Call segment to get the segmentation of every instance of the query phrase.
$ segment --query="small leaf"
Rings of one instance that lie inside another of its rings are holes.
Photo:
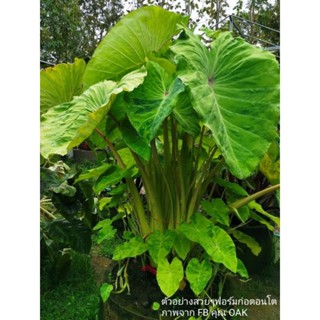
[[[144,243],[142,239],[138,237],[134,237],[129,240],[129,241],[122,244],[121,244],[115,248],[113,256],[113,260],[122,260],[126,258],[135,257],[140,255],[147,251],[148,247],[146,243]]]
[[[170,264],[166,259],[161,260],[158,265],[157,272],[157,279],[160,289],[167,297],[171,297],[179,288],[181,280],[182,281],[184,274],[182,263],[176,256]]]
[[[108,204],[112,201],[112,197],[104,197],[100,199],[99,202],[99,210],[101,210]]]
[[[165,233],[161,233],[160,231],[156,231],[149,235],[147,239],[148,249],[151,257],[154,261],[157,264],[159,260],[163,259],[168,255],[172,248],[176,236],[174,232],[170,230],[166,230]]]
[[[230,182],[220,178],[214,178],[213,181],[219,185],[226,188],[227,189],[233,192],[234,194],[242,196],[248,196],[248,194],[246,190],[242,188],[239,184]]]
[[[176,231],[176,237],[173,246],[174,249],[178,255],[182,260],[185,260],[190,250],[191,245],[190,240],[185,237],[184,234],[177,230]]]
[[[204,260],[200,263],[200,261],[196,258],[192,258],[189,262],[187,267],[186,270],[186,276],[188,281],[189,281],[191,288],[196,295],[198,295],[204,290],[212,275],[212,267],[210,263],[208,261]]]
[[[211,201],[206,201],[208,200],[202,201],[202,203],[201,204],[204,210],[213,218],[214,222],[218,222],[224,225],[229,226],[230,223],[229,218],[229,214],[230,208],[226,205],[222,199],[214,199]]]
[[[237,273],[240,274],[241,277],[245,278],[249,278],[248,272],[245,266],[241,260],[239,258],[238,260],[237,269]]]
[[[249,208],[252,209],[253,209],[267,217],[274,222],[275,222],[277,226],[280,226],[280,218],[272,215],[265,211],[260,204],[259,204],[255,201],[251,201],[248,205]]]
[[[213,261],[218,263],[222,263],[229,269],[233,272],[236,272],[237,268],[237,261],[235,245],[232,239],[227,232],[215,225],[209,220],[197,212],[192,218],[192,222],[188,224],[186,223],[181,224],[179,229],[186,237],[192,241],[199,243],[209,255]]]
[[[123,178],[131,176],[131,171],[129,170],[125,170],[118,168],[120,167],[113,166],[108,170],[104,173],[104,174],[100,176],[93,188],[93,190],[97,193],[99,193],[109,187],[120,182]]]
[[[113,285],[106,283],[104,283],[100,288],[100,294],[104,303],[107,301],[110,295],[113,290]]]
[[[78,178],[75,180],[75,184],[76,183],[80,181],[89,179],[93,178],[97,178],[111,168],[111,164],[104,163],[104,164],[98,167],[96,167],[85,172],[80,174]]]
[[[248,235],[238,230],[232,230],[232,232],[231,234],[240,242],[246,245],[247,245],[247,247],[251,249],[252,253],[257,256],[258,256],[261,251],[261,248],[259,244],[255,239]]]
[[[154,311],[158,311],[160,308],[160,304],[157,302],[153,302],[152,307],[152,308]]]
[[[63,181],[59,186],[53,188],[52,191],[56,193],[71,197],[72,197],[76,194],[77,190],[74,186],[69,185],[67,181]]]
[[[97,242],[99,245],[102,241],[107,240],[113,239],[115,234],[117,230],[113,228],[112,224],[112,220],[108,219],[105,219],[101,221],[92,229],[95,230],[99,230],[97,236]]]

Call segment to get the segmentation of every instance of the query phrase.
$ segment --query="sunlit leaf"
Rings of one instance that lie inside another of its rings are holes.
[[[189,281],[191,288],[196,295],[198,295],[204,290],[210,279],[212,275],[212,267],[209,261],[203,260],[200,264],[200,261],[196,258],[192,258],[189,262],[186,269],[186,276],[188,281]]]
[[[274,55],[249,44],[244,40],[239,38],[233,38],[230,32],[221,32],[213,42],[210,51],[203,45],[198,37],[190,31],[186,31],[183,37],[171,48],[176,55],[179,76],[190,89],[193,97],[193,105],[204,124],[212,131],[215,140],[226,160],[232,173],[239,178],[245,178],[256,170],[260,161],[276,135],[276,127],[278,123],[279,109],[279,67]]]
[[[184,275],[182,263],[176,256],[170,264],[166,259],[160,260],[157,270],[157,281],[161,290],[167,297],[171,297],[179,288],[180,283]]]
[[[118,93],[128,90],[132,90],[137,86],[143,82],[146,73],[143,69],[127,75],[118,83],[111,81],[104,81],[92,86],[80,96],[76,97],[70,102],[61,104],[52,108],[45,114],[41,117],[41,147],[40,145],[41,154],[46,158],[52,154],[57,154],[64,155],[74,147],[78,145],[84,140],[91,135],[93,131],[99,124],[101,120],[105,117],[109,110],[113,101]]]
[[[40,109],[41,113],[45,112],[52,107],[72,100],[74,96],[80,95],[82,91],[82,77],[86,67],[86,64],[84,60],[76,58],[74,64],[67,63],[59,64],[53,67],[49,67],[45,69],[40,71]]]
[[[165,10],[157,6],[143,7],[128,14],[122,19],[110,30],[94,52],[92,59],[88,63],[84,77],[85,88],[105,79],[118,80],[125,74],[143,65],[147,60],[149,55],[153,56],[153,52],[158,52],[171,40],[173,36],[179,32],[178,24],[187,24],[188,18],[182,16]]]

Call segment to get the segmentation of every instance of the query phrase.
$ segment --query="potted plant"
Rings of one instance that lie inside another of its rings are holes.
[[[189,288],[196,297],[204,297],[220,274],[233,273],[244,277],[248,276],[245,266],[237,257],[236,242],[245,243],[256,255],[261,249],[255,240],[237,229],[252,218],[272,230],[280,219],[268,213],[256,200],[279,189],[279,184],[271,185],[262,190],[248,190],[244,187],[247,178],[256,173],[260,162],[276,138],[279,113],[279,66],[273,55],[232,36],[229,32],[204,31],[212,40],[209,47],[205,47],[200,37],[187,27],[188,18],[153,6],[141,8],[129,14],[114,26],[99,45],[84,71],[82,79],[83,92],[70,101],[50,107],[41,117],[41,154],[45,159],[54,154],[63,155],[86,139],[94,137],[96,143],[108,147],[113,156],[113,163],[105,163],[79,176],[76,182],[88,179],[95,181],[94,191],[99,198],[99,207],[108,206],[116,194],[124,195],[127,203],[121,203],[117,215],[101,221],[95,226],[100,241],[112,238],[116,232],[113,226],[118,218],[126,220],[126,231],[123,235],[125,242],[116,248],[112,259],[119,262],[119,269],[114,283],[105,284],[102,288],[102,295],[105,301],[112,291],[130,290],[129,262],[137,257],[141,258],[143,268],[155,274],[156,283],[165,297],[170,298],[185,287]],[[139,176],[145,192],[140,193],[134,180]]]

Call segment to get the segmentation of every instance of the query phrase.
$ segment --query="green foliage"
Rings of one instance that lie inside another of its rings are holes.
[[[168,296],[174,295],[183,282],[185,276],[195,294],[200,295],[219,273],[236,273],[248,278],[247,270],[236,254],[237,241],[244,243],[257,255],[260,248],[255,241],[236,230],[250,218],[267,225],[271,231],[279,219],[269,214],[256,200],[278,189],[278,185],[249,193],[245,179],[255,174],[262,159],[277,135],[277,126],[279,114],[279,66],[273,55],[232,36],[228,31],[216,34],[209,48],[186,26],[188,18],[152,6],[142,8],[127,15],[107,34],[88,63],[83,78],[86,91],[72,100],[50,108],[41,118],[41,153],[45,159],[56,154],[64,155],[72,148],[88,138],[94,144],[94,132],[100,136],[112,154],[108,163],[100,164],[76,177],[75,187],[90,185],[101,210],[115,208],[116,215],[100,222],[96,227],[99,242],[115,236],[114,222],[122,218],[129,233],[122,236],[125,241],[114,249],[113,259],[119,262],[120,268],[116,283],[120,283],[120,292],[128,287],[127,270],[129,258],[140,257],[157,269],[157,281],[162,292]],[[110,286],[103,292],[105,299],[110,293]],[[203,279],[196,274],[197,269],[202,269]],[[58,198],[65,200],[70,196],[62,194]],[[66,204],[66,210],[72,208]]]
[[[41,60],[53,63],[72,62],[75,57],[87,58],[92,56],[93,51],[109,29],[123,14],[123,6],[120,0],[94,0],[60,0],[56,1],[50,0],[40,0],[40,34]]]
[[[63,269],[64,277],[57,283],[52,283],[53,274],[50,262],[44,263],[41,270],[41,283],[40,312],[41,319],[48,320],[55,320],[59,319],[64,320],[76,319],[83,320],[95,320],[99,312],[99,305],[100,301],[99,296],[99,289],[96,284],[90,262],[90,258],[86,255],[78,254],[73,253],[69,269]]]
[[[106,283],[104,283],[100,288],[100,292],[103,302],[106,302],[108,299],[110,295],[113,290],[113,285]]]

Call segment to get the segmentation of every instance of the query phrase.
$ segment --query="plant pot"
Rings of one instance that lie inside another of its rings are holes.
[[[132,261],[129,266],[128,270],[130,289],[130,295],[127,290],[126,290],[120,294],[112,293],[106,303],[101,303],[101,312],[103,320],[159,320],[159,314],[162,314],[161,319],[164,320],[172,320],[178,317],[176,316],[165,316],[162,310],[178,310],[186,309],[186,306],[182,305],[163,305],[162,302],[165,297],[157,285],[156,276],[148,272],[141,271],[141,266],[137,261]],[[183,291],[179,291],[172,297],[168,300],[173,300],[176,298],[182,298],[191,299],[195,298],[188,285]],[[154,302],[160,303],[160,310],[158,311],[153,310],[152,307]],[[190,318],[187,316],[178,318],[182,320]],[[194,306],[189,306],[188,309],[194,309]],[[118,268],[112,273],[115,275]],[[167,314],[171,314],[171,311]]]

